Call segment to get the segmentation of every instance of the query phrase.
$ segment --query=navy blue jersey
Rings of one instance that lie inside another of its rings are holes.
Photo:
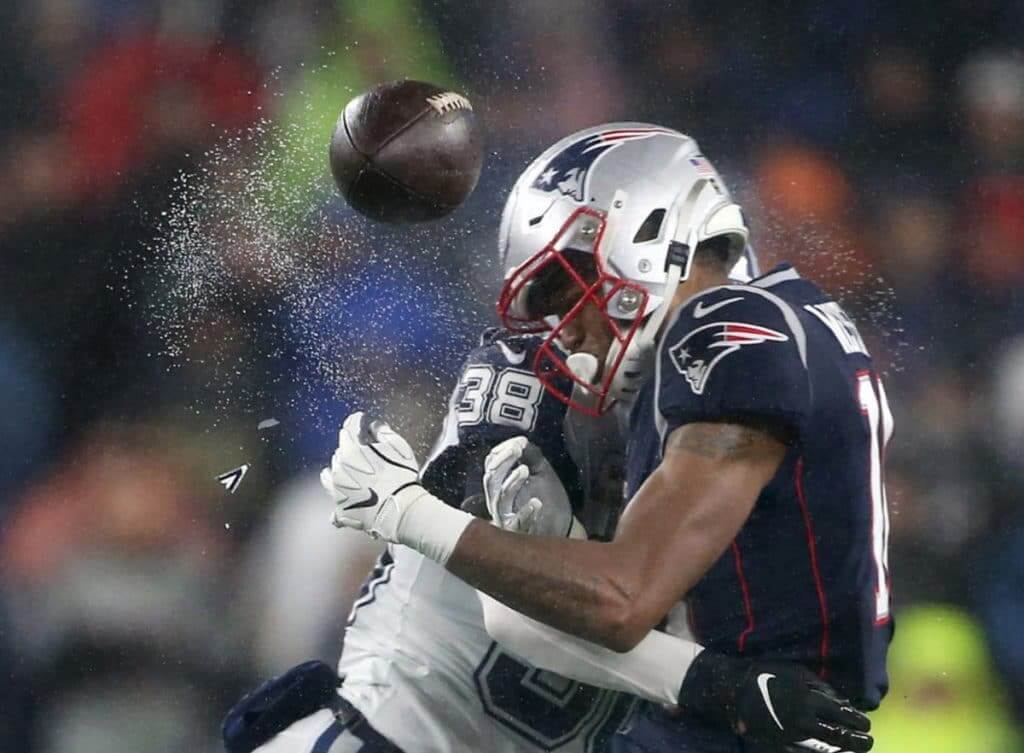
[[[665,438],[685,423],[708,421],[754,421],[786,429],[793,441],[774,479],[766,486],[733,543],[686,597],[694,635],[706,646],[722,653],[795,660],[813,669],[864,710],[876,707],[888,688],[884,657],[892,634],[887,555],[888,520],[882,472],[883,449],[893,427],[885,395],[857,329],[841,308],[816,286],[785,265],[750,283],[714,288],[685,303],[660,340],[655,377],[644,388],[633,411],[626,471],[627,493],[631,497],[660,462]]]
[[[522,435],[538,446],[558,473],[576,509],[582,500],[579,474],[569,455],[563,430],[566,405],[546,391],[532,370],[533,359],[544,338],[533,335],[515,334],[496,329],[488,329],[482,335],[480,345],[469,353],[462,365],[458,381],[452,393],[442,431],[425,466],[421,480],[426,489],[456,507],[465,499],[482,492],[482,477],[484,461],[490,449],[507,439]]]

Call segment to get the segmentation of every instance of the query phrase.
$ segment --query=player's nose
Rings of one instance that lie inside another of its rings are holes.
[[[558,335],[558,339],[564,348],[573,353],[580,348],[585,338],[585,333],[582,327],[578,323],[570,321],[565,323]]]

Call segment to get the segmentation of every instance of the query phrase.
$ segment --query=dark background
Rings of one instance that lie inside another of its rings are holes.
[[[855,314],[883,367],[898,429],[887,460],[897,634],[892,654],[893,693],[876,717],[879,751],[1021,751],[1014,727],[1024,710],[1024,519],[1019,501],[1024,475],[1024,156],[1024,3],[993,0],[746,3],[601,0],[463,2],[272,0],[12,0],[0,11],[0,447],[0,749],[24,753],[217,750],[217,719],[244,687],[309,655],[337,658],[347,602],[366,570],[372,547],[333,531],[314,473],[330,456],[337,425],[350,409],[368,406],[384,414],[424,451],[436,429],[459,357],[494,315],[497,218],[507,190],[530,156],[572,130],[608,120],[652,120],[694,135],[745,205],[764,266],[785,258],[832,290]],[[348,211],[329,183],[325,149],[336,114],[350,97],[375,82],[403,77],[431,80],[467,92],[487,127],[488,155],[480,186],[465,206],[444,222],[404,229],[375,226]],[[251,470],[233,495],[214,477],[245,462]]]

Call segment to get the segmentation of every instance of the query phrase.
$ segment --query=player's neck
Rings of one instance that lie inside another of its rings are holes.
[[[680,283],[670,304],[669,317],[680,306],[694,296],[708,289],[731,283],[727,272],[699,264],[693,264],[688,279]]]

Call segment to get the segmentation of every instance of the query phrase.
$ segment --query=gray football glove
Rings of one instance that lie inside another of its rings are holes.
[[[522,436],[507,440],[494,447],[486,458],[483,480],[487,508],[493,522],[503,529],[536,535],[568,536],[573,519],[571,503],[558,475],[538,447]]]

